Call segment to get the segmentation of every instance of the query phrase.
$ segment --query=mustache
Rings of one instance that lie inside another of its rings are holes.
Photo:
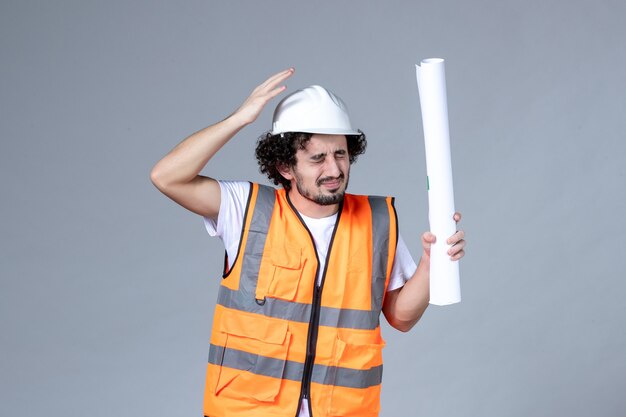
[[[342,180],[346,177],[345,176],[342,172],[338,177],[323,177],[316,181],[316,185],[319,186],[327,182],[332,182],[338,180]]]

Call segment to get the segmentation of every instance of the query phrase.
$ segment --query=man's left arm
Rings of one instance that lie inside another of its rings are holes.
[[[383,308],[383,312],[390,325],[399,330],[405,332],[409,331],[419,320],[428,306],[430,297],[429,291],[430,287],[430,248],[437,238],[430,232],[425,232],[422,236],[423,253],[416,270],[411,279],[406,282],[404,286],[386,293]],[[447,239],[447,243],[451,246],[448,253],[453,261],[461,259],[465,253],[464,249],[466,244],[462,229]],[[453,219],[458,223],[461,219],[461,214],[456,212]]]

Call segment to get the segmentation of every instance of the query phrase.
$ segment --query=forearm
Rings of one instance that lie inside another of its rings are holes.
[[[422,245],[424,249],[418,266],[411,279],[407,281],[402,288],[388,292],[383,307],[383,311],[389,323],[395,328],[405,332],[411,329],[419,320],[428,306],[430,298],[430,248],[436,241],[435,235],[430,232],[425,232],[422,236]],[[446,244],[450,245],[448,252],[451,261],[459,261],[465,254],[464,248],[466,244],[463,231],[458,231],[447,239]],[[453,217],[457,224],[461,219],[461,214],[457,212]]]
[[[201,130],[191,135],[182,141],[155,165],[152,171],[151,178],[155,184],[164,186],[171,184],[187,183],[193,180],[220,149],[225,144],[248,123],[244,121],[235,113],[222,121]]]
[[[405,332],[411,329],[419,320],[428,306],[430,297],[429,270],[429,261],[428,257],[422,257],[414,274],[399,291],[393,302],[389,307],[389,311],[386,312],[386,316],[391,325],[397,329]]]
[[[287,87],[279,85],[293,74],[294,69],[290,68],[272,76],[263,83],[254,89],[252,93],[232,115],[220,122],[194,133],[179,144],[155,165],[151,173],[151,178],[154,184],[163,191],[173,185],[180,187],[189,184],[197,178],[199,173],[209,161],[221,148],[228,141],[245,126],[255,121],[268,101],[282,92]]]

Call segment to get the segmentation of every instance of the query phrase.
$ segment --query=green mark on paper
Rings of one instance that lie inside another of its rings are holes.
[[[429,178],[427,175],[427,190],[428,192],[430,188],[429,187]]]

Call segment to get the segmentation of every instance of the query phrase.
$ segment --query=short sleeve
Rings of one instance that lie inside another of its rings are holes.
[[[233,260],[236,258],[248,198],[250,191],[251,184],[246,181],[226,181],[218,180],[221,192],[220,207],[217,219],[207,217],[203,217],[205,227],[209,235],[219,237],[223,242],[228,255],[228,259]]]
[[[401,287],[411,278],[416,271],[417,267],[401,235],[399,235],[394,262],[388,286],[386,291],[391,291]]]

